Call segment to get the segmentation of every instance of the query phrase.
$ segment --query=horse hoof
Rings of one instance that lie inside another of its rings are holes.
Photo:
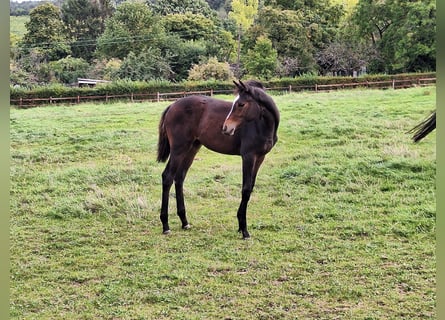
[[[187,230],[191,229],[191,225],[189,224],[186,225],[182,227],[183,230]]]
[[[164,231],[163,232],[164,235],[168,235],[172,232],[170,230],[166,230]]]

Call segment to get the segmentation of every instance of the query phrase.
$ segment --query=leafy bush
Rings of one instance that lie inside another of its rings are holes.
[[[89,68],[89,63],[81,58],[74,58],[68,55],[68,57],[55,61],[49,63],[49,68],[54,78],[58,81],[62,83],[68,84],[76,82],[78,78],[86,77],[87,72]]]
[[[196,64],[190,69],[189,73],[188,80],[194,81],[203,80],[216,80],[227,81],[233,78],[233,74],[230,69],[230,65],[226,62],[218,62],[217,58],[214,57],[209,59],[207,63]]]
[[[113,80],[117,79],[117,74],[122,64],[121,60],[117,58],[112,58],[110,59],[100,59],[94,60],[94,62],[88,73],[88,77],[94,79]]]

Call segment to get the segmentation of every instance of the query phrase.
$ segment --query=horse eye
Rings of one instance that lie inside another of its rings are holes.
[[[243,107],[246,105],[243,103],[238,103],[238,106],[242,108]]]

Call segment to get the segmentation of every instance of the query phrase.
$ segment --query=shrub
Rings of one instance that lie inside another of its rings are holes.
[[[220,62],[214,57],[209,59],[207,63],[196,64],[190,69],[189,73],[188,80],[194,81],[205,80],[216,80],[227,81],[233,78],[233,74],[228,63],[226,62]]]
[[[77,78],[81,78],[86,76],[89,66],[88,62],[81,58],[74,58],[68,55],[68,57],[61,59],[57,61],[50,62],[48,65],[54,78],[58,81],[66,84],[75,83],[77,80]]]

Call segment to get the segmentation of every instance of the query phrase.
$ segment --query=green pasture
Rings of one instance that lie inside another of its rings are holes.
[[[10,34],[14,35],[20,38],[25,35],[27,30],[26,29],[25,24],[30,20],[29,16],[10,16],[9,26],[10,30]]]
[[[156,162],[157,128],[161,113],[169,103],[126,103],[49,106],[23,110],[10,108],[10,262],[10,319],[436,319],[435,218],[436,214],[435,195],[436,149],[435,132],[418,144],[413,144],[407,131],[436,109],[436,87],[420,87],[400,90],[352,90],[327,93],[298,93],[272,96],[281,112],[278,142],[261,167],[247,213],[251,239],[244,241],[237,232],[236,212],[241,194],[241,161],[239,157],[221,155],[202,148],[189,171],[184,188],[191,230],[183,231],[175,212],[173,187],[170,216],[171,235],[163,236],[159,216],[162,172],[165,164]]]

